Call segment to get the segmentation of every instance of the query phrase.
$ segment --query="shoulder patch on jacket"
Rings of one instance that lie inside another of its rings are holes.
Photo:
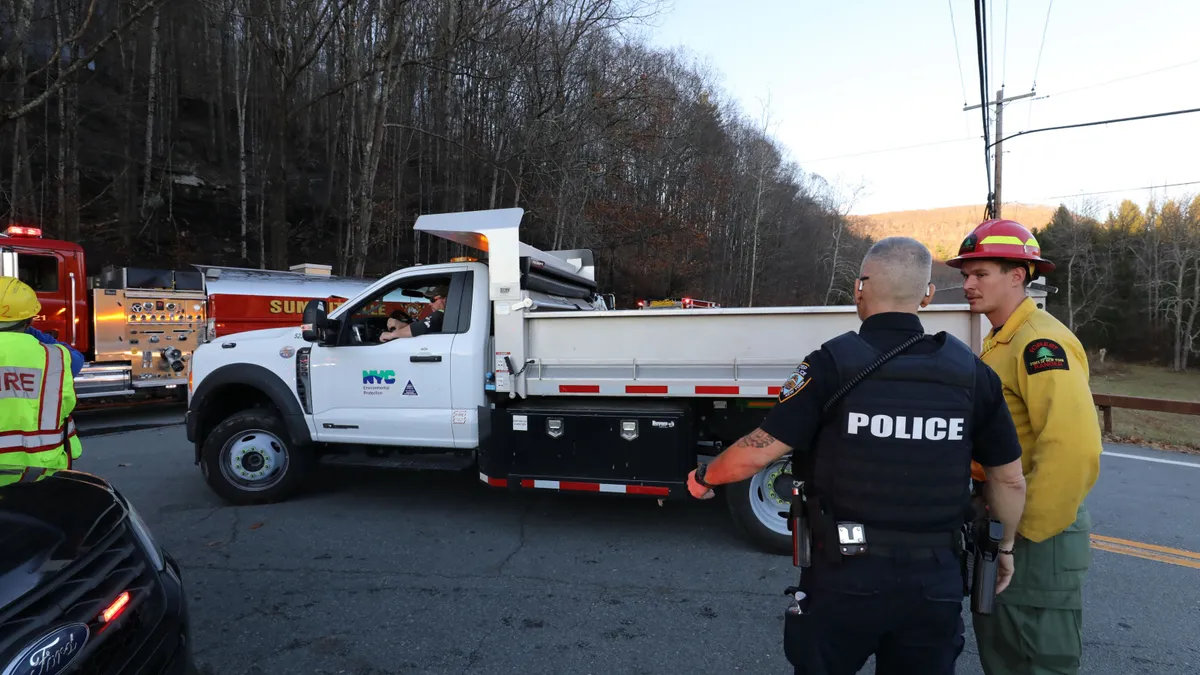
[[[1056,341],[1044,338],[1038,338],[1028,343],[1023,350],[1023,359],[1028,376],[1052,370],[1069,370],[1069,365],[1065,349]]]
[[[803,361],[794,371],[788,379],[782,386],[779,393],[779,402],[783,402],[789,399],[808,385],[811,380],[808,372],[809,364]]]

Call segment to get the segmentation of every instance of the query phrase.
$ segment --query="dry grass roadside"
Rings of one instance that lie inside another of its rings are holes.
[[[1200,401],[1200,372],[1175,373],[1163,367],[1107,362],[1101,365],[1097,355],[1088,355],[1091,362],[1091,387],[1094,393],[1101,393],[1192,401]],[[1200,416],[1150,412],[1115,408],[1112,410],[1113,422],[1113,435],[1108,440],[1149,445],[1161,448],[1200,454]]]

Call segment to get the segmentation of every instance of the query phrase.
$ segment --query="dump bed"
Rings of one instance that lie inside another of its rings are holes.
[[[842,333],[858,329],[861,323],[853,306],[730,308],[691,310],[580,311],[525,314],[527,345],[525,376],[528,395],[600,395],[765,397],[778,395],[780,386],[804,357],[826,341]],[[979,352],[984,334],[983,316],[969,313],[967,305],[936,305],[922,310],[919,315],[927,332],[947,331]]]
[[[854,306],[613,310],[597,293],[596,264],[589,250],[541,251],[518,240],[522,208],[420,216],[414,228],[487,253],[489,299],[493,308],[493,368],[496,392],[518,397],[572,395],[577,396],[768,397],[777,395],[780,387],[806,355],[839,334],[860,328]],[[979,352],[986,331],[983,316],[971,314],[967,305],[931,305],[919,313],[927,333],[947,331]]]

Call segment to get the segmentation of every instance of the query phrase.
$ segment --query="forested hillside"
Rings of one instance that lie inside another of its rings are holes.
[[[413,220],[422,213],[518,206],[527,209],[525,240],[544,248],[592,247],[598,254],[602,284],[625,304],[637,297],[691,294],[731,305],[844,302],[867,239],[849,230],[836,196],[824,181],[783,160],[780,149],[685,57],[652,49],[626,36],[659,9],[654,2],[637,0],[12,0],[0,6],[0,219],[38,225],[54,236],[83,243],[93,272],[104,264],[176,266],[199,262],[282,268],[300,262],[332,263],[338,273],[377,275],[408,263],[441,261],[455,252],[413,232]]]
[[[1094,350],[1102,348],[1127,360],[1159,362],[1176,370],[1187,369],[1200,346],[1200,196],[1182,199],[1151,199],[1145,207],[1125,200],[1114,213],[1101,214],[1084,207],[1082,216],[1060,206],[1048,227],[1037,234],[1045,256],[1057,264],[1057,271],[1047,280],[1059,290],[1049,298],[1048,308],[1080,335],[1085,344]]]
[[[857,219],[856,231],[875,239],[900,234],[916,238],[930,248],[936,258],[944,260],[954,256],[966,235],[983,220],[985,204],[936,208],[873,214]],[[1047,226],[1055,211],[1053,207],[1015,203],[1004,203],[1001,216],[1017,221],[1032,229],[1039,229]]]

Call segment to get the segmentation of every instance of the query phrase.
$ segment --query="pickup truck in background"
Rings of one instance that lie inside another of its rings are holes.
[[[330,312],[324,299],[308,302],[302,326],[239,333],[199,346],[192,359],[186,432],[205,480],[215,492],[235,504],[285,500],[322,463],[409,469],[473,470],[483,484],[500,489],[582,491],[676,500],[689,498],[685,477],[698,464],[754,428],[774,405],[781,385],[809,350],[860,324],[853,306],[616,310],[597,285],[592,251],[542,251],[519,241],[520,208],[420,216],[415,229],[486,253],[486,263],[472,258],[406,268],[387,275]],[[785,457],[750,479],[724,488],[732,517],[754,542],[774,552],[791,550],[787,518],[791,485],[790,458]],[[382,342],[389,308],[430,296],[432,289],[443,289],[446,302],[441,330]],[[929,306],[920,313],[928,332],[946,331],[979,350],[987,320],[958,304]]]

